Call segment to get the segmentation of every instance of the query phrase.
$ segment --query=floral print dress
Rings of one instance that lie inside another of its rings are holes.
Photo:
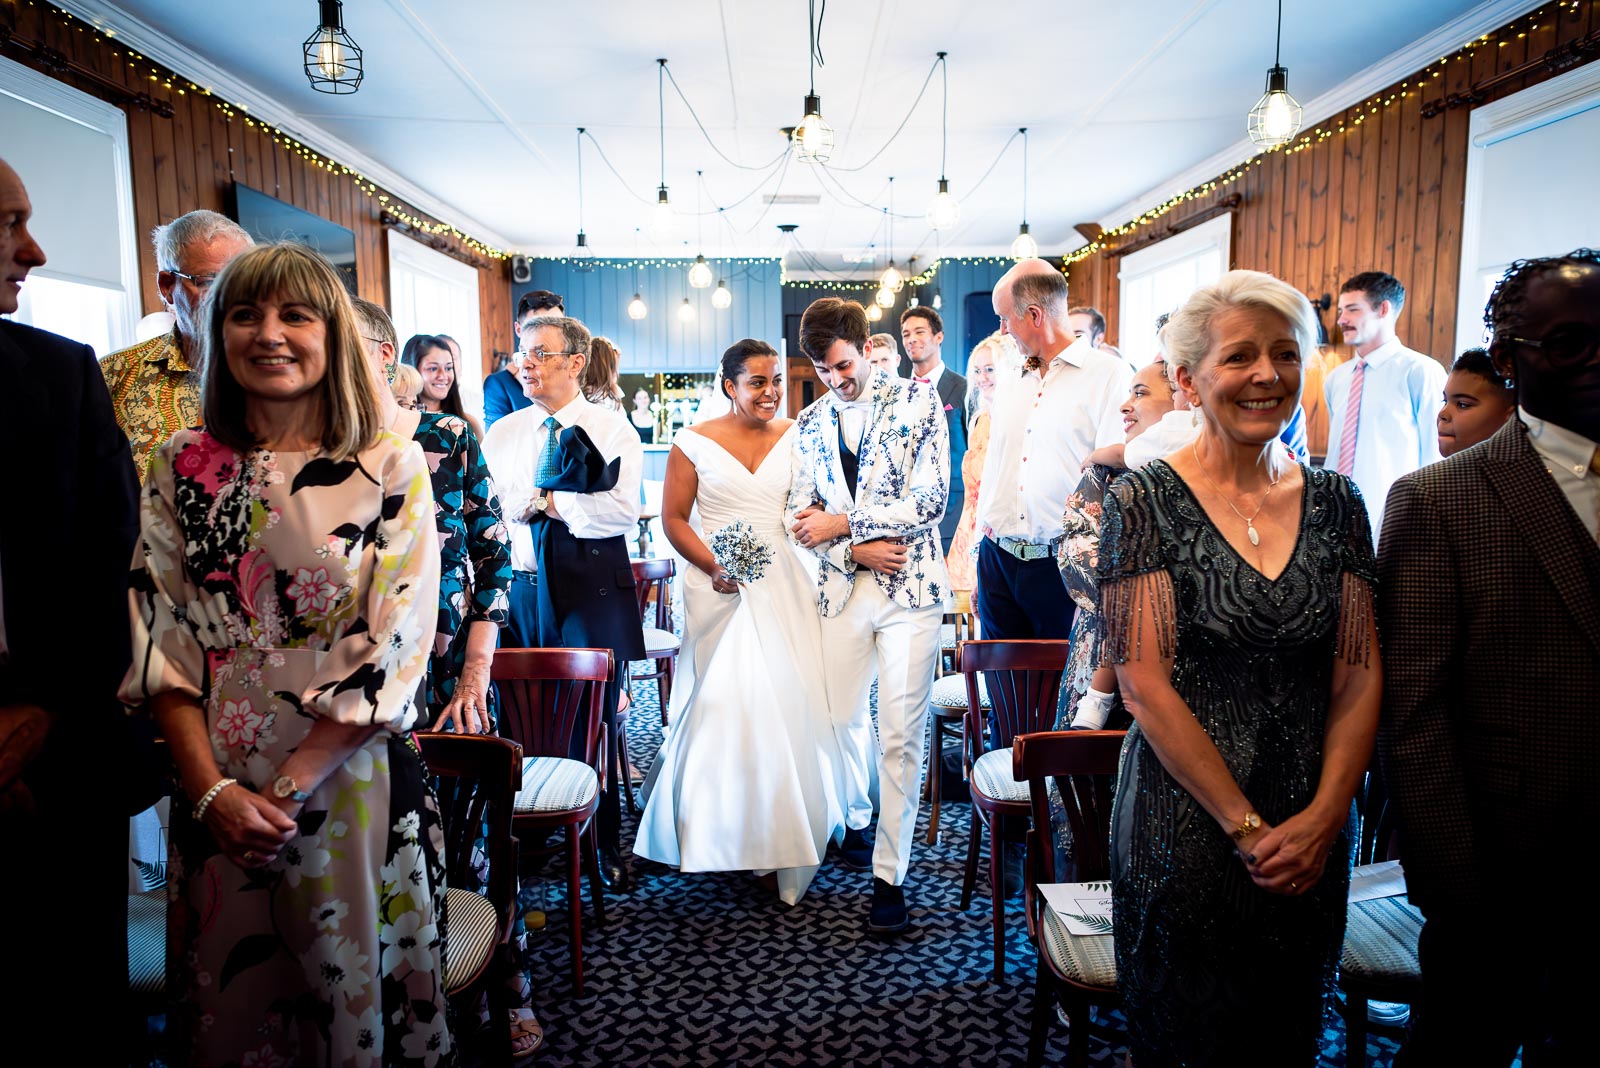
[[[298,818],[299,832],[268,869],[242,870],[220,852],[208,829],[190,818],[188,805],[173,806],[168,947],[169,1026],[179,1061],[196,1065],[441,1065],[456,1059],[445,1013],[442,837],[438,812],[409,732],[420,717],[414,701],[433,636],[439,561],[428,475],[420,449],[389,432],[357,456],[341,462],[311,453],[238,452],[198,429],[177,433],[155,456],[141,499],[141,536],[132,583],[134,659],[121,696],[136,706],[161,693],[180,692],[203,702],[212,751],[224,775],[261,792],[319,718],[382,727],[313,791]]]

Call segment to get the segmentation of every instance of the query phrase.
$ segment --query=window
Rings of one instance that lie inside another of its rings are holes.
[[[479,270],[392,230],[388,234],[390,281],[390,311],[401,347],[414,334],[447,334],[458,342],[462,354],[455,372],[465,409],[480,419],[483,411]]]
[[[1227,270],[1231,252],[1232,214],[1227,214],[1120,258],[1120,309],[1118,345],[1123,355],[1139,368],[1151,362],[1157,356],[1156,321],[1161,314],[1176,310],[1196,289],[1216,281]]]

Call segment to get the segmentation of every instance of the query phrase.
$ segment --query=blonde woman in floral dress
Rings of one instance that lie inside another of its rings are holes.
[[[418,446],[384,428],[350,304],[334,271],[314,252],[289,244],[256,248],[231,262],[214,284],[203,394],[205,429],[180,431],[158,453],[145,486],[132,601],[134,659],[122,697],[154,715],[169,744],[189,805],[173,805],[167,987],[176,1061],[193,1065],[442,1065],[456,1060],[443,997],[443,874],[438,814],[410,733],[420,714],[414,702],[434,636],[439,565],[428,471]]]
[[[961,473],[965,490],[962,511],[948,551],[946,564],[952,591],[974,591],[976,582],[976,524],[978,491],[990,435],[989,412],[997,379],[997,362],[1003,349],[1010,343],[1008,337],[995,333],[976,345],[969,358],[966,374],[969,382],[970,426],[967,448],[961,463]]]

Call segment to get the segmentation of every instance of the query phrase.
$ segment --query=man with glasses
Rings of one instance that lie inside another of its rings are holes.
[[[627,662],[644,658],[643,633],[626,537],[636,530],[641,509],[642,443],[624,414],[586,401],[580,388],[592,338],[582,322],[568,317],[537,317],[523,331],[515,369],[530,406],[503,417],[489,429],[482,445],[510,533],[513,572],[509,619],[502,637],[503,648],[610,648],[613,652],[617,676],[607,685],[602,705],[608,736],[614,739],[615,713]],[[598,826],[602,883],[612,890],[625,890],[628,876],[619,854],[620,788],[614,777],[600,803]],[[575,739],[572,757],[582,758],[581,740]]]
[[[1515,263],[1493,292],[1487,314],[1495,371],[1515,385],[1518,410],[1490,439],[1398,480],[1390,493],[1378,557],[1384,688],[1377,749],[1398,825],[1409,900],[1426,918],[1420,939],[1422,990],[1410,1051],[1419,1065],[1509,1065],[1520,1044],[1525,1064],[1578,1064],[1592,1060],[1592,963],[1600,938],[1590,882],[1568,858],[1580,856],[1600,817],[1600,794],[1592,782],[1600,761],[1600,290],[1600,250],[1580,249],[1567,256]],[[1514,938],[1494,938],[1493,923],[1509,901],[1507,880],[1534,874]],[[1494,961],[1492,979],[1485,973],[1486,949]]]
[[[202,307],[212,282],[230,260],[253,245],[252,237],[236,223],[219,213],[203,209],[190,212],[152,231],[161,300],[176,322],[171,332],[108,355],[99,363],[112,397],[117,422],[129,440],[141,484],[155,451],[179,430],[201,424],[199,361],[204,350]]]

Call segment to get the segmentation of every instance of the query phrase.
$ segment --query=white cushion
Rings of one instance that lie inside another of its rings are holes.
[[[444,984],[446,993],[451,994],[463,988],[482,972],[497,943],[498,918],[494,905],[482,895],[459,888],[446,888],[445,917],[447,929],[444,958]]]
[[[1019,782],[1013,778],[1013,753],[1010,747],[988,751],[980,756],[974,764],[971,773],[971,785],[990,799],[1027,803],[1031,797],[1027,781]]]
[[[1350,903],[1348,907],[1347,927],[1340,955],[1340,969],[1350,977],[1394,983],[1421,983],[1418,944],[1424,918],[1405,895]]]
[[[644,643],[648,658],[664,657],[678,651],[681,643],[679,638],[670,632],[659,628],[645,627],[643,631]]]
[[[165,988],[167,929],[166,925],[167,891],[163,888],[155,891],[129,895],[127,935],[128,949],[128,977],[130,990],[138,994],[161,994]]]
[[[934,681],[930,695],[930,704],[942,708],[965,710],[968,705],[965,676],[959,673],[944,676]],[[978,682],[980,708],[987,709],[991,707],[983,679],[980,675]]]
[[[1041,912],[1044,950],[1060,972],[1073,980],[1090,986],[1113,989],[1117,984],[1113,935],[1077,936],[1070,934],[1062,921],[1047,904]]]
[[[523,764],[522,785],[516,797],[514,811],[518,814],[557,812],[581,808],[593,801],[598,792],[598,778],[593,767],[570,758],[547,757],[524,757]]]

